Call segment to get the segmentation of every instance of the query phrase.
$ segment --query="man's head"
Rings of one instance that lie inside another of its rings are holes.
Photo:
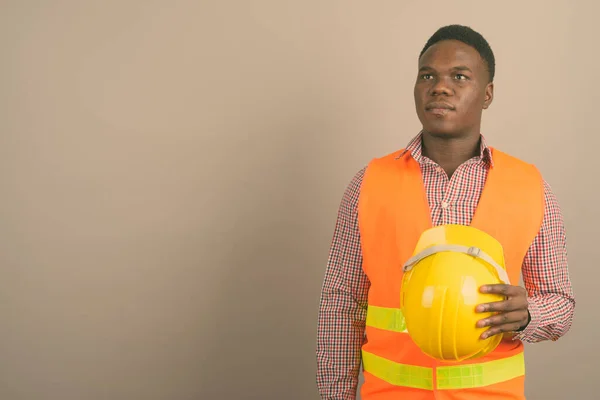
[[[418,65],[419,70],[414,89],[416,111],[425,131],[435,136],[458,137],[479,134],[482,110],[488,108],[493,99],[493,81],[495,73],[495,58],[489,45],[482,35],[468,27],[459,25],[450,25],[441,28],[434,33],[425,45],[419,56]]]

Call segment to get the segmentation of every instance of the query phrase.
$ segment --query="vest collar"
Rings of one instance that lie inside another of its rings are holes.
[[[411,139],[403,151],[400,152],[396,159],[403,157],[406,153],[410,153],[413,158],[420,164],[434,164],[433,161],[422,154],[422,140],[423,130],[419,134]],[[492,167],[494,166],[491,148],[487,144],[484,136],[480,133],[480,151],[479,156],[473,158],[471,162],[482,163],[487,166]]]

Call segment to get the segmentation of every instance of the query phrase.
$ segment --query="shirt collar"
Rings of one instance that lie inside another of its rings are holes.
[[[418,135],[411,139],[403,151],[402,150],[396,158],[397,160],[409,152],[413,158],[419,163],[422,164],[432,163],[434,162],[422,154],[422,138],[423,132],[421,131]],[[480,134],[480,154],[472,160],[478,162],[482,162],[491,167],[493,167],[493,161],[491,148],[487,144],[485,137]]]

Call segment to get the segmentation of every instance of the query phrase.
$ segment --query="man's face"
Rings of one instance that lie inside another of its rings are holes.
[[[451,136],[456,137],[479,134],[482,110],[489,106],[493,98],[493,84],[489,82],[489,77],[485,62],[474,48],[458,41],[452,40],[438,42],[429,48],[422,56],[419,61],[419,70],[414,89],[416,111],[425,131],[437,136]]]

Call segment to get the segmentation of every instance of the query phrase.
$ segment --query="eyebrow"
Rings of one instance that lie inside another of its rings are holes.
[[[459,65],[454,67],[453,67],[450,69],[457,71],[467,71],[472,72],[472,70],[468,67],[464,65]],[[430,71],[435,70],[435,69],[431,67],[426,65],[419,68],[419,72]]]

